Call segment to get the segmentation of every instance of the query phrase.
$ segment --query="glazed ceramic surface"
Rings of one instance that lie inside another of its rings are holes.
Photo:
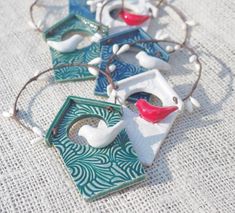
[[[111,1],[103,8],[101,24],[102,23],[110,28],[110,33],[115,33],[120,32],[124,30],[126,30],[130,28],[130,26],[123,21],[118,19],[118,14],[115,14],[116,18],[113,18],[111,15],[113,10],[117,9],[115,10],[121,9],[122,4],[121,0],[114,0],[116,1]],[[125,1],[125,7],[127,10],[131,10],[132,12],[137,14],[148,15],[148,9],[145,5],[138,1]],[[150,19],[137,27],[141,27],[144,31],[147,31],[150,24]],[[96,16],[96,21],[100,22],[101,5],[97,5]]]
[[[107,65],[109,59],[113,53],[113,45],[115,44],[122,45],[128,42],[134,42],[138,40],[145,39],[152,39],[149,35],[140,28],[135,28],[123,32],[114,34],[105,38],[101,42],[101,55],[102,61],[100,65],[100,69],[104,71]],[[115,71],[111,74],[114,81],[118,81],[132,76],[146,71],[147,69],[143,67],[136,65],[127,63],[122,60],[115,58],[112,63],[116,66]],[[157,44],[147,43],[140,43],[135,45],[137,48],[144,51],[148,54],[152,56],[158,54],[161,59],[168,62],[169,57],[167,53]],[[107,96],[107,92],[106,87],[107,89],[108,82],[105,76],[100,73],[96,81],[95,90],[95,95]],[[141,98],[148,99],[149,95],[142,93],[131,96],[131,100],[135,100]]]
[[[108,31],[106,27],[99,24],[81,16],[77,15],[70,15],[65,18],[47,30],[44,35],[47,40],[60,42],[65,35],[72,32],[83,33],[89,35],[94,35],[99,31],[102,35],[106,35]],[[93,58],[99,57],[100,53],[100,43],[93,42],[88,46],[80,49],[76,49],[76,50],[72,52],[64,53],[59,52],[53,48],[50,48],[52,58],[52,62],[54,66],[59,65],[75,63],[89,63]],[[66,68],[54,69],[54,72],[56,81],[81,80],[92,79],[96,79],[85,67],[64,67]]]
[[[122,130],[111,144],[104,148],[94,148],[88,145],[83,145],[72,142],[69,137],[68,134],[70,128],[73,124],[81,119],[89,117],[97,117],[103,120],[108,127],[112,127],[120,121],[122,117],[122,111],[120,105],[99,101],[77,97],[68,97],[66,101],[54,120],[46,135],[46,140],[49,145],[53,145],[57,149],[77,187],[83,197],[87,200],[92,200],[98,197],[104,196],[108,193],[118,190],[136,183],[145,178],[143,167],[139,161],[125,130]],[[57,134],[52,134],[52,132],[55,127],[57,128]]]
[[[86,4],[87,0],[69,0],[69,13],[71,14],[75,14],[83,16],[89,19],[95,20],[95,13],[92,13],[90,10],[90,9],[89,5]]]
[[[122,130],[124,129],[124,121],[120,121],[111,127],[107,127],[107,125],[100,126],[96,127],[94,127],[90,125],[85,125],[80,128],[78,135],[84,137],[87,141],[90,146],[97,148],[102,148],[107,146],[114,141],[114,140],[121,131]]]
[[[136,152],[141,162],[145,165],[150,166],[152,163],[161,146],[178,114],[182,110],[183,104],[180,98],[176,93],[169,85],[166,81],[162,76],[158,70],[152,70],[147,72],[139,74],[117,82],[118,88],[116,92],[112,91],[110,84],[108,87],[108,92],[110,96],[109,101],[113,103],[115,95],[117,95],[119,101],[124,104],[126,99],[132,94],[140,91],[147,92],[153,94],[159,98],[164,106],[177,106],[178,110],[171,113],[164,119],[158,123],[153,124],[145,120],[139,116],[139,114],[132,111],[128,108],[124,107],[123,119],[126,124],[126,130]],[[179,102],[176,104],[173,100],[175,96]]]

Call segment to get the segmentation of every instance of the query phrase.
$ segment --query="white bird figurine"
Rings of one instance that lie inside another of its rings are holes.
[[[76,50],[77,46],[83,39],[84,38],[80,35],[76,34],[77,35],[74,35],[66,40],[62,41],[54,41],[48,40],[47,43],[49,46],[62,53],[74,52],[72,51]]]
[[[146,53],[147,52],[141,51],[134,57],[136,57],[139,63],[139,65],[145,68],[149,69],[153,69],[155,68],[160,70],[169,71],[171,70],[171,65],[166,62],[156,57],[151,56]]]
[[[124,121],[121,121],[111,127],[107,127],[106,125],[101,125],[97,127],[93,127],[89,125],[85,125],[81,127],[78,133],[78,135],[83,137],[87,140],[88,144],[95,148],[102,148],[107,146],[114,141],[114,140],[120,132],[123,128],[124,130]]]

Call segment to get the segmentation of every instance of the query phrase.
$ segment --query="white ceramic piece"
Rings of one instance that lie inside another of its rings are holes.
[[[136,152],[141,162],[145,165],[150,166],[152,163],[171,127],[179,112],[183,107],[183,103],[179,96],[175,92],[169,85],[163,77],[158,70],[154,69],[122,80],[117,82],[118,90],[112,91],[110,84],[107,88],[110,102],[113,102],[116,95],[121,104],[124,104],[126,99],[131,95],[138,92],[146,92],[154,95],[158,97],[161,101],[164,106],[178,106],[178,110],[172,113],[164,119],[158,123],[154,124],[144,120],[136,113],[132,111],[126,107],[123,108],[123,117],[125,124],[125,128]],[[179,102],[176,104],[173,100],[175,96]]]
[[[174,48],[174,50],[178,50],[182,48],[181,47],[180,45],[175,45]]]
[[[110,30],[109,31],[110,34],[123,31],[123,30],[128,29],[133,26],[129,26],[124,22],[118,19],[114,19],[110,14],[113,10],[117,9],[121,9],[122,5],[122,4],[121,0],[116,0],[114,1],[110,1],[103,9],[102,14],[102,18],[101,22],[105,25],[109,26]],[[126,9],[131,11],[134,13],[144,15],[148,15],[149,11],[147,6],[146,5],[141,3],[141,0],[137,2],[125,1],[125,7]],[[96,21],[100,23],[100,15],[102,6],[102,2],[97,4],[96,15]],[[146,21],[141,25],[137,27],[141,27],[144,31],[147,31],[150,24],[151,19],[150,19]],[[155,11],[152,12],[156,13]]]
[[[66,40],[62,41],[53,41],[47,40],[47,44],[51,47],[62,53],[73,52],[75,50],[76,50],[78,43],[82,41],[83,39],[83,37],[77,34],[72,36]]]
[[[195,62],[197,60],[197,56],[196,55],[192,55],[191,57],[190,55],[189,62],[191,63]]]
[[[188,112],[191,113],[193,112],[193,105],[191,101],[189,100],[187,100],[185,104],[185,107]]]
[[[121,46],[117,52],[116,55],[119,55],[129,50],[130,49],[130,45],[129,44],[125,44]]]
[[[198,71],[202,68],[201,67],[199,63],[195,63],[195,67],[196,71]]]
[[[96,43],[100,42],[101,38],[102,40],[102,35],[98,34],[100,33],[96,33],[91,37],[91,41]]]
[[[161,145],[162,144],[178,114],[183,108],[183,103],[179,96],[175,92],[169,85],[163,77],[158,70],[154,69],[122,80],[117,82],[118,90],[112,91],[111,85],[108,86],[107,91],[109,95],[109,101],[113,102],[116,95],[121,104],[124,104],[126,99],[131,95],[138,92],[146,92],[154,95],[158,97],[162,102],[163,106],[178,106],[178,110],[172,113],[160,122],[154,124],[144,120],[136,113],[132,111],[126,107],[123,108],[123,118],[125,122],[125,128],[136,152],[140,160],[144,165],[149,166],[153,163],[153,161],[159,150]],[[173,97],[177,98],[178,102],[177,104],[173,101]]]
[[[95,148],[102,148],[107,146],[114,141],[114,140],[120,132],[123,128],[124,130],[124,121],[121,121],[111,127],[107,127],[105,123],[104,122],[100,125],[97,127],[93,127],[89,125],[85,125],[81,127],[78,133],[78,135],[83,137],[87,140],[88,144]]]
[[[199,108],[201,106],[199,102],[197,101],[199,100],[197,100],[191,96],[190,95],[190,100],[194,107],[195,106],[197,108]]]
[[[98,58],[95,58],[88,63],[88,64],[93,65],[99,64],[100,63],[102,59],[100,57],[96,57]]]
[[[33,127],[32,129],[35,134],[41,137],[43,137],[43,132],[37,127]]]
[[[99,64],[101,62],[101,58],[99,57],[98,57],[94,59],[89,62],[88,63],[88,64],[93,65]],[[92,75],[97,76],[98,75],[98,71],[94,68],[90,67],[88,67],[88,70]]]
[[[171,46],[166,46],[166,50],[167,52],[171,52],[175,49]]]
[[[33,139],[29,142],[33,145],[34,145],[38,143],[43,141],[45,139],[42,137],[38,137]]]
[[[5,111],[3,113],[2,111],[2,116],[6,118],[10,118],[12,116],[9,112]]]
[[[116,65],[115,64],[111,64],[109,67],[110,72],[112,72],[116,69]]]
[[[145,68],[150,69],[157,69],[166,71],[170,71],[171,69],[171,68],[170,64],[156,57],[151,56],[149,55],[144,51],[140,51],[140,52],[135,55],[137,56],[135,56],[139,63],[139,65]]]
[[[97,76],[98,74],[98,72],[95,68],[89,67],[88,70],[92,75]]]
[[[118,44],[114,44],[112,48],[113,54],[116,54],[119,49],[119,45]]]

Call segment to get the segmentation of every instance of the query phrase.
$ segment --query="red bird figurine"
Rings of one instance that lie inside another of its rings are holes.
[[[139,99],[135,104],[139,112],[140,117],[144,119],[149,122],[153,123],[157,123],[159,122],[165,118],[171,113],[177,110],[179,108],[176,106],[160,107],[149,104],[146,100],[142,99]]]
[[[142,24],[151,17],[147,16],[149,15],[139,15],[131,13],[129,13],[129,12],[125,10],[121,10],[119,13],[119,17],[128,25],[133,26],[137,26]]]

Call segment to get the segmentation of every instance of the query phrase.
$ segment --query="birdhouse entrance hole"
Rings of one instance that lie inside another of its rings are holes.
[[[147,93],[143,93],[146,94],[146,98],[148,94],[150,96],[149,100],[147,100],[149,103],[155,106],[163,106],[163,104],[160,98],[153,94]],[[126,99],[125,104],[128,108],[132,110],[132,111],[137,113],[138,112],[136,106],[135,107],[135,102],[131,101],[129,101],[130,99]],[[134,95],[138,93],[133,93],[135,94],[131,94]],[[131,96],[127,97],[129,98]]]

